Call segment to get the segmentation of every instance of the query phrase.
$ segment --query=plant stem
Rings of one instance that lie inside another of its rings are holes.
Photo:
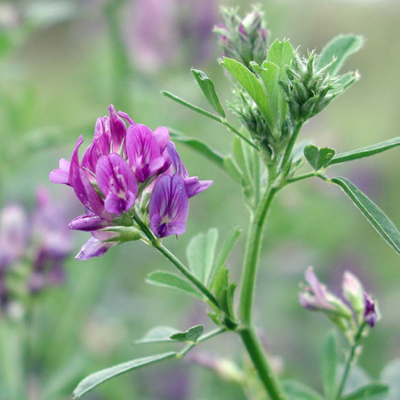
[[[250,357],[268,394],[272,400],[284,400],[286,397],[274,373],[274,372],[267,359],[262,345],[255,331],[254,327],[248,327],[250,328],[245,328],[240,331],[240,335]]]
[[[172,254],[169,250],[159,243],[157,243],[152,245],[173,264],[181,273],[201,291],[208,299],[212,304],[218,308],[220,308],[217,300],[215,297],[202,282],[191,273],[179,260],[176,256]]]
[[[281,164],[280,169],[281,171],[285,169],[285,168],[289,162],[292,155],[292,151],[293,149],[299,133],[304,123],[305,122],[302,121],[298,122],[291,136],[285,151]]]
[[[358,331],[354,339],[354,343],[351,347],[349,355],[346,364],[342,379],[336,396],[335,399],[339,400],[340,399],[347,381],[351,366],[352,365],[359,342],[362,337],[363,330],[364,330],[367,324],[366,322],[363,322],[360,326]]]
[[[286,180],[287,183],[292,183],[313,177],[317,176],[317,172],[313,171],[306,174],[300,175]]]
[[[253,217],[250,226],[247,242],[245,258],[239,304],[239,314],[243,325],[239,331],[240,335],[250,357],[256,369],[263,384],[272,400],[284,400],[285,396],[273,371],[267,359],[260,341],[252,324],[252,312],[256,275],[264,225],[268,211],[277,190],[270,187],[266,189]]]
[[[246,325],[251,325],[252,321],[252,311],[254,292],[258,261],[262,238],[264,224],[268,210],[276,193],[276,189],[272,188],[267,188],[261,200],[251,221],[247,241],[245,256],[243,273],[242,273],[240,297],[239,304],[239,313],[242,323]]]

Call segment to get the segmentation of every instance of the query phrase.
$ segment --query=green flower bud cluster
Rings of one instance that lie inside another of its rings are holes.
[[[323,110],[335,98],[339,95],[350,85],[359,78],[356,73],[351,80],[342,80],[340,75],[334,77],[330,75],[330,70],[335,60],[324,67],[318,70],[317,65],[319,56],[314,52],[310,52],[307,57],[301,58],[297,55],[292,59],[291,65],[286,70],[288,79],[287,82],[280,82],[281,88],[283,89],[289,109],[291,117],[295,123],[301,121],[305,121],[311,118]]]
[[[264,13],[254,6],[253,11],[246,15],[243,19],[238,16],[238,8],[226,7],[222,7],[221,12],[224,22],[219,24],[214,27],[214,31],[220,36],[220,44],[223,50],[223,55],[227,57],[232,58],[240,62],[250,68],[250,61],[255,61],[260,64],[265,60],[267,51],[268,32],[263,17]]]

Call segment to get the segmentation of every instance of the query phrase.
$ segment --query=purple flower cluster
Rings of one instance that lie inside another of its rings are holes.
[[[349,320],[355,317],[355,322],[359,324],[364,321],[373,328],[378,318],[374,300],[364,292],[363,286],[356,276],[347,271],[344,274],[342,287],[344,296],[347,301],[347,305],[339,298],[328,291],[325,285],[320,282],[311,267],[305,271],[305,279],[308,284],[299,294],[299,300],[301,305],[306,308],[313,311],[321,311],[327,314],[342,329],[346,329],[347,323],[343,320]]]
[[[37,205],[30,219],[22,206],[15,204],[5,206],[0,213],[0,307],[5,310],[13,297],[13,290],[16,286],[20,287],[19,292],[28,292],[35,295],[47,287],[60,284],[64,281],[65,274],[64,269],[64,262],[72,250],[72,237],[64,223],[61,210],[53,204],[48,194],[43,188],[37,191]],[[8,276],[18,270],[29,272],[15,275],[25,277],[18,282],[14,282],[12,289],[8,283]]]
[[[212,181],[199,181],[198,177],[190,177],[174,145],[170,140],[168,128],[159,127],[152,131],[147,126],[135,123],[127,114],[122,112],[116,113],[114,106],[109,105],[109,116],[97,119],[93,140],[86,150],[80,163],[78,151],[83,141],[82,135],[78,139],[70,160],[60,159],[59,168],[50,172],[50,180],[54,183],[65,184],[72,187],[76,195],[86,209],[86,213],[74,219],[69,225],[71,229],[91,232],[92,237],[82,248],[76,259],[83,260],[102,255],[111,247],[122,241],[118,230],[111,228],[116,226],[135,227],[132,216],[139,213],[157,238],[162,238],[173,234],[178,235],[185,233],[189,209],[189,199],[211,186]],[[150,197],[149,204],[142,205]],[[135,238],[140,239],[139,232]]]

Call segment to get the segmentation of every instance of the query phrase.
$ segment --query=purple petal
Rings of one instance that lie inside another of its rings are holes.
[[[207,180],[199,181],[197,176],[185,179],[185,181],[186,189],[188,193],[188,197],[190,198],[195,196],[208,188],[213,184],[213,180]]]
[[[128,211],[133,205],[135,201],[137,193],[137,182],[134,174],[130,166],[122,157],[115,153],[113,153],[107,156],[102,156],[97,163],[96,172],[97,181],[100,189],[106,197],[105,206],[105,211],[116,214],[122,214],[123,211]]]
[[[364,316],[364,320],[372,327],[377,323],[378,317],[375,307],[375,302],[368,294],[364,292],[365,305]]]
[[[78,260],[86,260],[95,257],[100,257],[104,255],[109,249],[118,243],[112,242],[107,242],[105,243],[93,237],[91,237],[86,244],[82,246],[81,250],[75,258]]]
[[[170,141],[167,145],[167,147],[168,153],[175,170],[176,174],[178,174],[185,178],[189,176],[185,166],[182,161],[179,155],[173,142]]]
[[[65,184],[70,186],[69,179],[70,162],[62,157],[59,162],[59,168],[54,170],[50,172],[49,177],[49,178],[52,183],[59,184]]]
[[[110,120],[110,124],[111,138],[113,142],[113,148],[117,151],[118,151],[120,147],[122,142],[126,136],[126,132],[127,132],[125,123],[117,114],[113,105],[110,105],[109,108]]]
[[[144,125],[140,124],[129,126],[126,141],[126,150],[129,162],[135,173],[137,179],[141,182],[143,182],[150,178],[154,173],[152,168],[150,168],[150,163],[161,156],[160,148],[150,129]]]
[[[161,153],[165,150],[170,139],[168,128],[164,127],[159,127],[154,130],[153,135],[153,136],[156,140],[159,146],[160,150]]]
[[[134,122],[127,113],[120,111],[118,111],[118,115],[126,120],[130,125],[134,125],[135,124]]]
[[[173,234],[180,234],[184,232],[189,210],[189,202],[184,180],[180,175],[176,174],[172,176],[166,175],[161,176],[156,183],[151,194],[149,206],[150,226],[152,230],[157,237],[164,237]]]
[[[96,215],[90,214],[82,215],[77,217],[69,223],[69,228],[73,230],[92,231],[100,229],[110,225],[108,221]]]

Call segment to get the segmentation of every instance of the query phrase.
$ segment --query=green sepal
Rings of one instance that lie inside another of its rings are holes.
[[[204,95],[208,102],[211,106],[221,117],[225,118],[225,112],[221,104],[215,89],[215,87],[212,81],[203,71],[192,68],[191,71]]]
[[[101,229],[101,231],[106,232],[110,232],[117,233],[118,235],[109,239],[105,240],[102,241],[104,242],[114,242],[123,243],[131,241],[136,241],[142,239],[142,235],[140,231],[137,229],[132,227],[118,226],[112,226],[114,227],[109,227]]]
[[[320,148],[315,145],[309,145],[304,148],[304,155],[308,162],[312,167],[316,171],[318,171],[325,167],[329,165],[336,152],[335,149],[327,147]]]

